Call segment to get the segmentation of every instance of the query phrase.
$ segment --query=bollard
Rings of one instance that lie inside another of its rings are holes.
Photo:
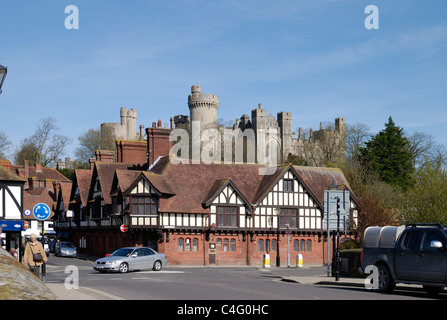
[[[300,268],[303,267],[303,259],[302,254],[297,254],[296,259],[296,266]]]
[[[263,257],[263,267],[266,268],[270,268],[270,258],[269,254],[264,254]]]

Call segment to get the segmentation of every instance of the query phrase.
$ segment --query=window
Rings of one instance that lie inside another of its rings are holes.
[[[272,252],[276,252],[277,246],[277,244],[276,239],[272,239],[271,242],[271,250]]]
[[[279,217],[280,227],[287,227],[285,226],[289,225],[289,227],[295,228],[296,226],[296,219],[297,213],[296,209],[282,209]]]
[[[149,197],[133,197],[132,200],[132,213],[135,214],[144,214],[148,215],[153,214],[157,214],[158,208],[158,202],[156,199]]]
[[[182,238],[178,238],[178,251],[181,252],[187,252],[192,251],[197,252],[198,250],[198,239],[196,238],[190,239],[192,238],[185,238],[187,239]]]
[[[150,249],[148,248],[143,248],[143,255],[147,256],[152,255],[156,254]]]
[[[263,252],[264,250],[264,241],[261,239],[259,239],[258,242],[258,250],[259,252]]]
[[[235,239],[231,239],[230,242],[230,252],[235,252],[236,250],[236,241]]]
[[[300,240],[300,251],[303,252],[305,251],[305,241],[304,240]]]
[[[283,190],[286,192],[293,192],[294,190],[294,180],[290,179],[284,179],[283,182]]]
[[[418,231],[408,231],[405,235],[405,237],[401,245],[403,249],[413,250],[417,250],[418,248],[418,243],[420,232]]]
[[[184,250],[184,240],[183,238],[179,238],[178,241],[178,251],[179,251],[183,252]]]
[[[430,244],[431,244],[431,241],[438,241],[442,243],[443,245],[444,241],[443,238],[439,232],[432,230],[430,231],[426,231],[424,237],[422,244],[422,250],[439,250],[436,248],[432,248]]]
[[[237,225],[238,207],[218,207],[217,211],[218,213],[218,226],[235,227],[237,227]]]
[[[295,253],[296,252],[300,251],[299,250],[299,240],[295,239],[293,243]]]
[[[222,239],[218,238],[216,242],[216,251],[221,251],[222,249]]]
[[[197,252],[198,250],[198,239],[196,238],[193,239],[193,244],[192,251]]]
[[[223,242],[223,250],[224,252],[228,252],[229,250],[229,241],[228,239],[224,239]]]
[[[267,239],[265,241],[265,251],[269,252],[271,251],[270,248],[270,241],[271,240]]]
[[[311,240],[309,239],[307,240],[306,241],[306,250],[307,252],[311,252]]]

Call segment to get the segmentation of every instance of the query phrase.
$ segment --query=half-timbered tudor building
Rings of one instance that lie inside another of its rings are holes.
[[[55,216],[55,225],[58,232],[58,238],[73,241],[81,253],[85,253],[99,256],[127,244],[126,234],[121,234],[119,228],[122,223],[122,218],[117,214],[112,211],[113,205],[111,195],[112,181],[117,170],[133,171],[131,169],[140,170],[142,168],[131,164],[121,163],[96,161],[92,170],[76,170],[70,194],[68,210],[62,206],[59,202],[56,206],[58,210]],[[72,212],[72,217],[67,218],[67,211]]]
[[[22,218],[23,204],[23,191],[25,180],[19,176],[11,172],[2,165],[0,163],[0,246],[9,251],[13,248],[18,250],[18,256],[21,257],[21,233],[24,222]]]
[[[279,230],[279,248],[282,261],[287,261],[288,248],[292,259],[299,253],[303,255],[305,262],[311,264],[321,264],[325,262],[325,234],[322,221],[324,192],[334,181],[340,188],[350,188],[340,169],[301,167],[289,165],[279,166],[273,175],[260,175],[260,166],[251,164],[172,164],[167,156],[159,160],[149,171],[141,171],[131,183],[127,180],[126,185],[119,183],[119,173],[114,176],[114,187],[111,191],[112,202],[117,204],[113,208],[113,213],[122,217],[122,222],[130,228],[126,235],[130,244],[150,246],[161,252],[166,253],[171,264],[225,264],[254,265],[261,264],[264,253],[276,256],[277,240],[277,233]],[[352,196],[352,213],[355,213],[356,200]],[[279,208],[280,212],[278,217],[274,210]]]
[[[149,246],[167,255],[169,263],[203,265],[216,264],[261,265],[264,253],[269,253],[273,262],[278,244],[282,265],[287,261],[288,252],[293,262],[297,254],[302,254],[306,264],[322,264],[326,262],[327,252],[326,233],[323,226],[324,191],[334,183],[340,188],[350,188],[340,169],[304,167],[282,165],[271,175],[260,175],[260,164],[173,164],[168,157],[161,157],[148,171],[126,164],[97,162],[92,170],[76,171],[71,192],[69,209],[74,211],[73,223],[69,226],[63,223],[59,214],[56,223],[59,232],[70,232],[72,240],[80,252],[100,256],[122,246],[134,245]],[[351,214],[355,216],[357,204],[355,196],[351,193]],[[122,225],[128,227],[126,232],[119,231]]]

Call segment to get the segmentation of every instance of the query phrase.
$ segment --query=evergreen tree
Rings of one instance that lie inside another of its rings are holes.
[[[403,136],[403,129],[395,125],[390,115],[388,122],[385,125],[385,129],[381,131],[366,143],[366,147],[360,149],[360,161],[370,169],[377,172],[381,180],[392,185],[400,188],[405,191],[414,184],[413,177],[414,170],[410,148],[409,140]]]

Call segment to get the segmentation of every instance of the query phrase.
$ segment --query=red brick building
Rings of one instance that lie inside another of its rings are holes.
[[[167,156],[158,160],[148,172],[125,164],[106,164],[97,162],[90,175],[84,177],[91,180],[87,196],[86,182],[81,182],[81,173],[77,170],[71,197],[71,207],[74,211],[76,224],[71,225],[72,236],[80,251],[100,256],[122,246],[133,245],[150,246],[160,252],[166,253],[171,264],[183,264],[206,265],[212,264],[261,265],[264,253],[269,253],[273,262],[275,258],[279,231],[279,249],[282,265],[286,264],[288,251],[293,265],[297,254],[302,254],[306,264],[322,264],[326,262],[327,252],[326,236],[322,220],[324,191],[334,182],[341,188],[350,188],[340,169],[301,167],[289,165],[279,166],[273,175],[259,175],[260,165],[245,164],[173,164]],[[124,224],[128,227],[128,232],[121,232],[119,227]],[[355,198],[351,197],[352,211],[356,209]],[[82,213],[79,205],[84,197]],[[279,217],[274,213],[278,207],[280,211]]]

